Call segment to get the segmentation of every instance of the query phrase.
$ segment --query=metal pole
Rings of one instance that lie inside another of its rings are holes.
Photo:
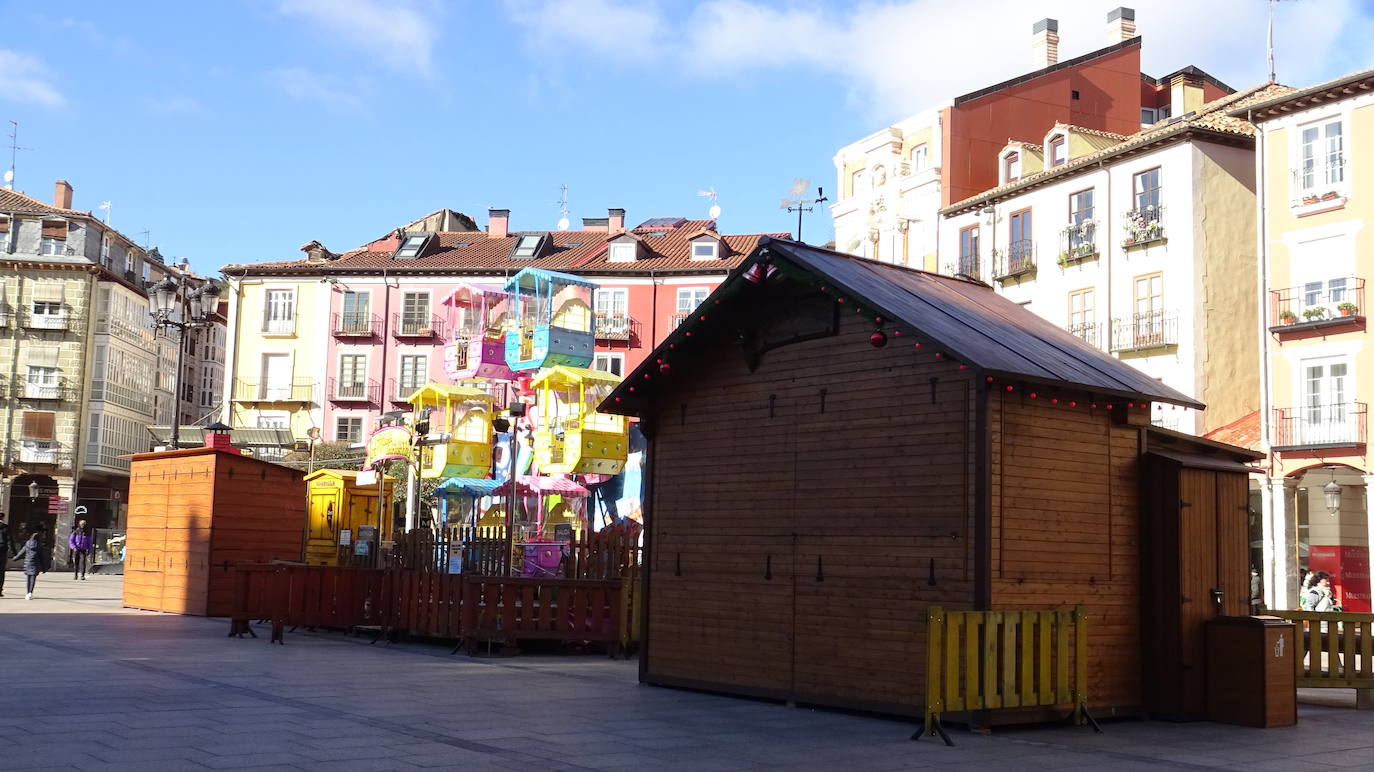
[[[508,450],[510,471],[508,483],[510,487],[506,517],[506,550],[507,576],[514,576],[513,554],[514,538],[515,510],[517,499],[517,479],[518,475],[517,456],[517,435],[518,419],[513,415]]]
[[[170,438],[171,449],[175,450],[179,448],[179,405],[181,398],[183,367],[183,358],[185,349],[186,325],[169,322],[169,326],[175,326],[178,330],[178,339],[177,343],[178,351],[174,385],[175,393],[172,401],[173,411]]]
[[[804,206],[799,204],[797,208],[798,223],[797,228],[797,236],[796,240],[801,243],[802,239],[802,230]]]

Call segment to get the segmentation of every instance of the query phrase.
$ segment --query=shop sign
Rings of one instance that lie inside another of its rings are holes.
[[[356,484],[361,487],[377,486],[379,474],[376,469],[364,469],[359,471],[356,480]]]
[[[375,431],[367,442],[364,468],[371,468],[379,462],[397,459],[410,460],[413,441],[413,434],[407,427],[399,426],[388,426]]]
[[[351,529],[343,529],[339,531],[339,544],[342,546],[348,546],[351,542]]]

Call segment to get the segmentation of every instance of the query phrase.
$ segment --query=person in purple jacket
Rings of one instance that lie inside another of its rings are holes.
[[[90,554],[93,548],[93,541],[87,521],[81,520],[71,534],[69,538],[69,546],[72,552],[72,563],[74,574],[74,580],[85,580]]]

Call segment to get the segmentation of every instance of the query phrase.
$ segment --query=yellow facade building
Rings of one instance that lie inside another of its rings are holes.
[[[1374,519],[1370,518],[1374,473],[1367,443],[1368,404],[1374,401],[1374,351],[1365,351],[1369,340],[1367,282],[1374,271],[1374,159],[1374,69],[1304,89],[1231,113],[1256,124],[1260,130],[1256,156],[1259,204],[1258,248],[1261,286],[1262,443],[1268,454],[1258,511],[1264,536],[1259,558],[1265,601],[1273,608],[1296,608],[1303,575],[1310,570],[1330,571],[1340,603],[1346,611],[1370,611],[1370,545],[1374,543]]]

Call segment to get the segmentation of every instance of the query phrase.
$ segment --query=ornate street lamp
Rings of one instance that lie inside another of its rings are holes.
[[[1331,479],[1323,488],[1325,503],[1329,514],[1334,515],[1339,511],[1342,486],[1334,480],[1334,467],[1330,468],[1331,474]]]
[[[182,285],[175,277],[169,276],[147,287],[150,314],[152,326],[159,331],[174,329],[178,331],[178,352],[174,385],[173,413],[170,437],[170,444],[173,449],[179,448],[179,409],[181,401],[183,360],[186,343],[186,333],[188,329],[212,326],[221,289],[217,283],[210,281],[186,294],[184,304],[180,292]]]

